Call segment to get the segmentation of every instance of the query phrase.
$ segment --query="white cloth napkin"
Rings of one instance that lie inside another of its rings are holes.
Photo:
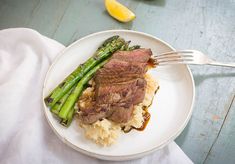
[[[0,163],[4,164],[10,163],[24,164],[51,163],[87,163],[91,164],[108,163],[115,163],[110,161],[104,161],[86,156],[74,150],[61,142],[53,132],[49,126],[44,116],[41,102],[42,88],[45,75],[48,68],[54,58],[64,47],[64,46],[57,42],[41,35],[34,30],[22,28],[18,28],[14,29],[8,29],[0,31],[0,118]],[[156,152],[141,159],[122,162],[125,163],[148,164],[152,163],[167,164],[171,163],[178,164],[187,164],[192,162],[176,144],[173,142],[164,148]]]

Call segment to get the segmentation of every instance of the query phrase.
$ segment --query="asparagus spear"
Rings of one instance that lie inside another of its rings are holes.
[[[137,49],[141,48],[140,47],[140,45],[136,45],[129,47],[128,50],[131,51]]]
[[[119,37],[120,36],[117,35],[113,36],[105,40],[102,45],[97,49],[99,49],[103,47],[107,46],[107,44],[108,44],[114,40],[118,39]]]
[[[131,41],[129,41],[125,42],[125,44],[119,49],[122,51],[128,50],[129,49],[129,45]]]
[[[67,127],[71,124],[72,120],[73,120],[74,114],[76,110],[74,107],[72,110],[70,110],[67,116],[67,119],[62,119],[60,123],[64,126]]]
[[[58,115],[59,112],[61,108],[67,99],[69,95],[70,95],[72,91],[75,87],[73,87],[70,91],[65,94],[60,100],[56,102],[54,106],[52,106],[51,111],[53,114]]]
[[[51,93],[49,96],[44,99],[45,102],[47,106],[52,107],[58,100],[62,98],[64,94],[68,92],[72,86],[76,83],[90,70],[96,65],[112,54],[116,51],[120,49],[125,43],[124,39],[118,37],[118,36],[114,36],[104,41],[104,42],[98,49],[93,56],[94,57],[89,58],[84,64],[82,64],[74,71],[67,77],[63,80],[63,82],[58,85]]]
[[[104,61],[100,63],[92,69],[80,80],[75,88],[69,96],[67,100],[63,106],[62,107],[59,113],[59,117],[63,119],[67,119],[67,116],[71,109],[72,110],[74,107],[74,105],[77,99],[80,95],[81,94],[84,87],[87,83],[92,77],[96,72],[99,69],[105,64],[107,63],[107,60]]]

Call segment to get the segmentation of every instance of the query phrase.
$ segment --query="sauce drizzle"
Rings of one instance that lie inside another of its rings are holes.
[[[146,128],[151,116],[149,112],[147,110],[143,116],[144,117],[144,121],[141,127],[139,128],[133,128],[139,131],[142,131]]]
[[[147,63],[148,69],[155,68],[156,66],[156,64],[154,64],[154,59],[150,58]]]

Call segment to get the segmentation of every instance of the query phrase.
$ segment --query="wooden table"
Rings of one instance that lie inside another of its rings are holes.
[[[178,49],[197,49],[220,61],[235,61],[235,0],[124,0],[121,1],[135,12],[138,17],[133,22],[124,24],[116,21],[107,14],[104,7],[103,0],[0,0],[0,29],[15,27],[25,27],[32,28],[47,36],[67,45],[84,36],[91,33],[103,30],[114,29],[129,29],[146,32],[162,39],[166,41]],[[235,69],[209,66],[190,66],[194,75],[196,87],[196,98],[194,110],[192,117],[188,125],[180,136],[176,140],[177,143],[190,158],[196,163],[235,164]]]

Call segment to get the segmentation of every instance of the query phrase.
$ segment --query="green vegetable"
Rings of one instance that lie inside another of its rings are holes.
[[[51,107],[55,105],[57,101],[59,101],[82,77],[90,70],[99,63],[111,55],[116,51],[120,49],[125,43],[124,39],[120,38],[118,37],[120,36],[114,36],[104,41],[104,42],[98,49],[92,57],[88,59],[85,63],[76,68],[76,70],[72,72],[69,76],[64,79],[62,83],[61,83],[53,90],[49,96],[44,99],[45,102],[48,107]]]
[[[92,69],[80,80],[75,88],[69,96],[68,98],[62,107],[59,113],[59,117],[63,119],[67,119],[68,114],[74,107],[74,105],[76,101],[82,92],[84,87],[93,76],[96,72],[99,69],[105,64],[106,64],[108,60],[105,60],[96,66]]]
[[[70,88],[72,89],[68,92],[58,101],[56,103],[51,109],[51,112],[55,114],[55,115],[59,115],[58,114],[61,108],[71,93],[72,91],[75,87],[72,87],[74,88]]]
[[[129,49],[129,45],[131,41],[129,41],[125,42],[125,44],[119,49],[122,51],[128,50]]]
[[[131,51],[137,49],[138,49],[142,46],[138,45],[136,45],[129,47],[128,50]]]
[[[114,40],[118,39],[119,37],[120,36],[116,35],[114,36],[113,36],[105,40],[103,43],[98,49],[102,48],[106,46]]]
[[[76,109],[74,108],[71,110],[70,110],[67,116],[67,119],[62,119],[62,121],[60,122],[63,126],[67,127],[70,126],[71,123],[73,119],[74,115],[74,114],[76,111]]]

